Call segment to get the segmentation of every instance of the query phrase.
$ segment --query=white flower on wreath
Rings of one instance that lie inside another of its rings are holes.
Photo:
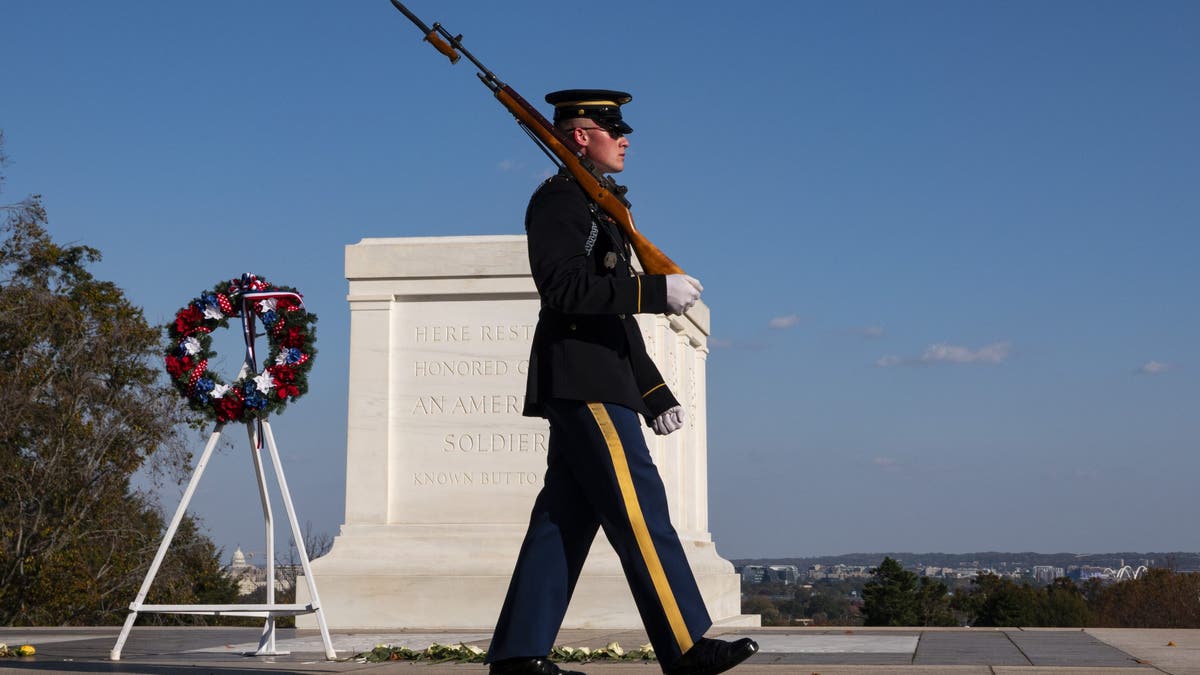
[[[193,336],[188,336],[181,344],[182,349],[189,355],[194,355],[201,351],[201,346],[199,340]]]
[[[218,399],[223,397],[232,390],[227,384],[216,384],[210,394],[211,398]]]
[[[259,301],[258,306],[260,312],[272,311],[276,309],[277,303],[276,298],[267,298]]]
[[[220,307],[212,304],[205,304],[203,315],[205,319],[211,319],[220,320],[225,316]]]
[[[253,379],[255,385],[259,392],[266,393],[273,387],[273,379],[267,371],[265,371]]]

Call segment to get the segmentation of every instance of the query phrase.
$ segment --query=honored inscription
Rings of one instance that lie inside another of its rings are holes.
[[[447,434],[443,437],[443,451],[447,453],[458,452],[466,453],[511,452],[547,452],[546,434],[538,432],[526,433],[485,433]]]
[[[417,377],[480,377],[503,376],[513,373],[524,375],[528,372],[528,360],[522,360],[513,362],[498,360],[421,360],[413,361],[413,375]]]
[[[515,395],[487,395],[450,397],[438,395],[417,396],[410,412],[411,415],[463,415],[486,414],[513,414],[520,415],[523,409],[522,397]]]
[[[541,484],[540,475],[534,472],[518,472],[493,471],[489,472],[412,472],[412,483],[413,487],[492,486],[537,486]]]

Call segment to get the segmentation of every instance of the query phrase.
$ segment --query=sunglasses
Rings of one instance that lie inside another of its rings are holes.
[[[617,140],[625,136],[621,132],[601,127],[576,127],[576,129],[589,130],[597,130],[606,132],[612,140]]]

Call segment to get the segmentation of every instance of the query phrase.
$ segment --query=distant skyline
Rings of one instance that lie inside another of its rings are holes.
[[[411,0],[412,10],[463,35],[468,48],[532,102],[555,88],[607,86],[634,94],[625,116],[634,129],[624,182],[642,232],[704,283],[713,329],[708,368],[710,530],[725,558],[808,556],[868,550],[1170,551],[1200,549],[1189,523],[1199,475],[1200,193],[1200,4],[1185,1],[939,2],[694,2],[687,7],[623,0],[584,9],[558,2],[452,3]],[[249,271],[300,289],[320,320],[311,391],[273,424],[301,520],[333,536],[344,517],[348,318],[343,248],[363,238],[521,233],[525,203],[550,166],[463,63],[449,66],[385,0],[351,3],[218,0],[198,6],[133,0],[110,3],[14,0],[0,4],[0,124],[10,159],[0,203],[42,194],[55,240],[97,246],[105,256],[94,273],[119,284],[156,325],[215,282]],[[260,510],[244,439],[236,432],[206,474],[194,506],[228,559],[235,547],[262,555]],[[237,370],[237,335],[217,339],[227,370]],[[579,17],[593,30],[564,29],[564,16]],[[161,495],[169,514],[182,490]]]

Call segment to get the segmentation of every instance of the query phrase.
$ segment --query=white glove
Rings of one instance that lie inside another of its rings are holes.
[[[699,299],[703,288],[700,282],[695,278],[685,274],[671,274],[666,276],[667,296],[667,302],[670,313],[675,314],[682,314],[692,307]]]
[[[682,407],[677,405],[665,411],[653,420],[652,427],[657,435],[667,435],[683,427],[685,419],[685,415]]]

